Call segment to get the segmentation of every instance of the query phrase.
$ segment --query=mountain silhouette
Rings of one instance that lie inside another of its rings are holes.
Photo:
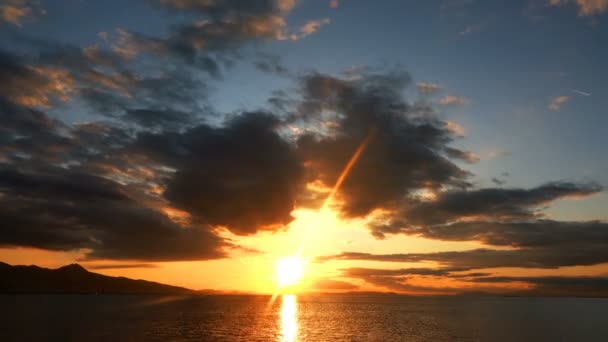
[[[87,271],[84,267],[78,264],[71,264],[55,269],[51,269],[34,266],[11,265],[0,262],[0,293],[67,293],[90,294],[187,294],[195,292],[189,289],[148,281],[131,279],[123,277],[113,277]]]

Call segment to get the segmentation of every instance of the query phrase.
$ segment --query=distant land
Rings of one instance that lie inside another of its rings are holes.
[[[131,279],[123,277],[113,277],[87,271],[84,267],[78,264],[72,264],[55,269],[51,269],[35,266],[11,265],[0,262],[0,293],[67,293],[90,294],[198,294],[202,293],[190,289],[148,281]]]

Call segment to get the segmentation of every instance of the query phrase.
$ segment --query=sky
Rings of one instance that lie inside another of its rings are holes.
[[[0,262],[56,267],[77,262],[91,271],[200,289],[256,293],[373,291],[424,294],[608,295],[608,201],[607,114],[608,0],[533,0],[503,1],[455,0],[405,1],[324,0],[145,0],[113,1],[71,0],[1,0],[0,11]]]

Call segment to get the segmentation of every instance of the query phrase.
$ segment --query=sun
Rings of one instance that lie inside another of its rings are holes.
[[[296,256],[292,257],[286,257],[278,260],[276,264],[276,278],[278,286],[280,287],[296,285],[298,284],[303,276],[305,267],[306,261]]]

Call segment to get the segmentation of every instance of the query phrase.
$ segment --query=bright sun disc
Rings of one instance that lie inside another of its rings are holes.
[[[304,273],[304,269],[305,261],[297,257],[287,257],[281,259],[277,261],[276,270],[276,276],[279,287],[289,286],[298,284]]]

